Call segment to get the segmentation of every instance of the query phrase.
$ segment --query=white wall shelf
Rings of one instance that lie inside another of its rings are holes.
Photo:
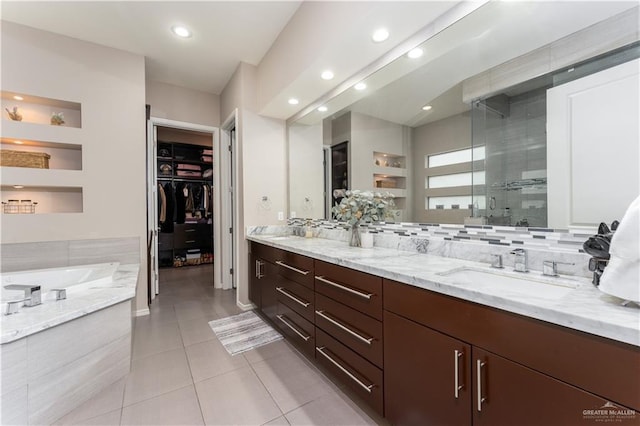
[[[39,203],[35,207],[35,215],[54,213],[81,213],[83,210],[83,189],[80,187],[66,186],[68,187],[50,186],[26,186],[23,188],[16,188],[12,186],[3,184],[0,188],[2,195],[2,202],[7,203],[11,200],[28,200]],[[34,214],[2,214],[3,227],[8,224],[4,221],[8,218],[18,216],[34,216]]]

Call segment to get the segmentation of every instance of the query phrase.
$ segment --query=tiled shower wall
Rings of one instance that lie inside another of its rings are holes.
[[[487,210],[484,214],[488,219],[489,224],[519,226],[545,227],[547,223],[547,199],[546,188],[527,188],[515,190],[503,189],[504,185],[529,178],[546,177],[546,87],[509,98],[509,112],[503,117],[492,111],[488,111],[482,117],[478,114],[474,115],[473,131],[475,145],[478,139],[475,132],[485,132],[483,140],[486,148],[485,173]],[[489,209],[491,197],[495,197],[495,209]],[[509,208],[508,214],[504,208]]]

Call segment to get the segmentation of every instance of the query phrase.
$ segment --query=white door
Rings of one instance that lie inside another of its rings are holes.
[[[147,198],[148,200],[148,216],[147,220],[148,238],[147,244],[150,245],[148,252],[150,259],[150,274],[149,278],[150,282],[149,290],[150,294],[150,298],[152,301],[159,292],[158,257],[158,245],[157,241],[158,235],[158,224],[157,203],[158,199],[156,179],[157,170],[156,165],[157,141],[157,128],[151,120],[147,120],[147,133],[148,137],[147,146],[147,172],[148,192]]]
[[[640,194],[640,174],[639,170],[640,150],[640,60],[637,59],[547,90],[547,165],[548,187],[548,225],[553,228],[580,227],[591,227],[601,222],[610,223],[614,220],[620,220],[629,205]]]

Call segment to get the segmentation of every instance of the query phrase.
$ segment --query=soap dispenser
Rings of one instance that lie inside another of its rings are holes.
[[[311,221],[309,218],[306,222],[305,229],[305,237],[308,238],[312,238],[313,236],[313,231],[311,225]]]

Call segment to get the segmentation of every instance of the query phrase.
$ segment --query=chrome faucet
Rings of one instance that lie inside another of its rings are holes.
[[[544,260],[543,263],[543,270],[542,274],[546,276],[550,276],[554,277],[558,276],[558,272],[557,267],[558,264],[571,265],[575,265],[575,263],[566,262],[562,262],[550,260]]]
[[[5,289],[10,290],[24,290],[24,306],[31,307],[36,306],[41,304],[41,286],[37,285],[19,284],[13,284],[4,286]]]
[[[514,271],[519,272],[528,272],[527,259],[527,252],[521,248],[516,248],[509,253],[515,255],[514,266]]]

